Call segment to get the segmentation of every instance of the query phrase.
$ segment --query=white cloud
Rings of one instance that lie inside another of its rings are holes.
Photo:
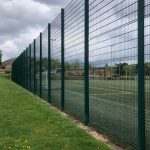
[[[0,24],[0,49],[2,50],[3,54],[3,60],[5,60],[12,57],[17,57],[22,51],[26,47],[33,41],[33,39],[37,37],[41,31],[43,31],[46,26],[50,22],[60,13],[60,9],[62,5],[62,1],[61,0],[61,5],[59,0],[55,0],[55,4],[49,2],[49,4],[45,3],[41,0],[37,1],[31,0],[0,0],[0,20],[2,20]],[[69,1],[71,0],[67,0],[65,1]]]

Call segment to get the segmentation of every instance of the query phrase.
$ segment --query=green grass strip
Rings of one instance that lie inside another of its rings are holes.
[[[103,143],[96,140],[89,135],[83,130],[79,128],[68,119],[63,116],[54,109],[50,107],[48,103],[40,100],[36,97],[31,95],[25,90],[15,84],[11,81],[0,77],[0,149],[5,150],[64,150],[111,150],[108,146]]]

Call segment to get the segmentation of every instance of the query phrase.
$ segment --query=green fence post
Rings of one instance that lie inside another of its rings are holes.
[[[30,89],[30,56],[29,45],[28,48],[28,53],[27,51],[28,55],[28,59],[27,57],[28,61],[28,92]]]
[[[42,98],[42,33],[40,33],[40,98]]]
[[[28,61],[28,57],[27,48],[26,50],[26,89],[28,89],[28,62],[27,59]]]
[[[144,4],[145,4],[144,0],[138,0],[138,138],[139,150],[145,150],[145,101],[144,78]]]
[[[30,70],[29,75],[29,89],[31,92],[31,43],[29,46],[29,72]]]
[[[36,45],[36,40],[34,38],[34,94],[36,94],[36,46],[35,43]]]
[[[27,59],[26,57],[27,61],[27,90],[29,90],[29,58],[28,60],[29,55],[28,48],[27,49],[27,53],[26,51],[27,55]]]
[[[85,44],[84,49],[84,95],[85,93],[84,98],[84,122],[86,126],[89,122],[89,0],[85,0],[85,7],[84,5],[85,9],[84,7],[85,11],[85,16],[84,29],[85,27],[84,31],[85,29],[84,33],[85,31],[84,36],[85,34],[84,39]]]
[[[51,103],[51,24],[48,24],[48,102]]]
[[[23,78],[24,82],[24,85],[23,86],[25,89],[25,50],[24,52],[23,55],[24,53],[23,58],[23,63],[24,61],[23,66],[24,64],[23,68],[24,70],[23,71],[24,77],[23,75],[24,80]]]
[[[14,61],[12,64],[12,81],[14,81]]]
[[[64,108],[64,87],[65,89],[64,84],[64,71],[65,73],[64,64],[64,9],[61,9],[61,109],[63,112]]]
[[[23,58],[24,54],[22,51],[21,58],[21,81],[22,81],[21,85],[23,88],[24,84],[24,76],[23,78],[24,74],[24,58],[23,60],[24,56]]]
[[[25,77],[25,89],[26,87],[26,51],[25,49],[25,53],[24,58],[25,56],[24,61],[25,69],[24,73]]]
[[[26,89],[28,89],[28,50],[27,52],[28,49],[26,47]]]
[[[21,71],[23,71],[22,68],[23,63],[22,60],[22,54],[21,52],[20,59],[20,66],[19,70],[20,74],[20,85],[23,86],[23,82],[22,77],[23,72]]]

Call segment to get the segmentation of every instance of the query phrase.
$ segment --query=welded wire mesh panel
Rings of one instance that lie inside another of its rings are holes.
[[[18,58],[16,66],[17,70],[17,79],[16,77],[17,81],[18,85],[19,83],[19,75],[18,77],[19,70],[18,61],[19,63],[19,58]]]
[[[29,44],[28,51],[28,62],[29,70],[28,74],[29,78],[29,83],[28,90],[32,91],[31,90],[31,48]]]
[[[22,77],[23,84],[24,89],[25,87],[25,82],[26,84],[25,79],[25,52],[24,50],[22,58],[23,64],[22,72],[23,74],[23,79]]]
[[[15,64],[16,60],[12,65],[12,81],[16,82],[15,79],[15,72],[16,72],[15,68]]]
[[[24,88],[26,88],[26,51],[24,51]]]
[[[36,84],[35,89],[36,87],[35,91],[38,96],[40,96],[40,36],[38,36],[35,43],[37,44],[35,44],[36,54],[35,53],[36,60],[36,72],[35,70],[36,74],[36,76],[35,83],[36,81],[35,86]]]
[[[20,74],[18,74],[19,76],[18,80],[19,78],[19,84],[22,86],[24,86],[24,61],[23,56],[24,58],[24,53],[22,53],[19,57],[19,64],[18,65]]]
[[[25,51],[25,87],[27,90],[27,82],[28,84],[27,80],[27,76],[28,78],[27,73],[27,48]]]
[[[30,48],[28,46],[27,51],[27,66],[28,70],[27,68],[28,80],[28,84],[27,89],[30,90]]]
[[[27,71],[28,70],[27,63],[27,48],[25,51],[25,88],[27,89],[28,80],[28,76]]]
[[[31,47],[31,92],[34,92],[34,42],[32,42]]]
[[[145,130],[146,136],[146,150],[150,150],[150,2],[149,0],[145,0],[145,107],[146,105],[145,110],[146,117],[145,120],[145,124],[146,132]]]
[[[84,1],[82,0],[73,0],[65,9],[65,111],[83,121],[84,107]]]
[[[14,70],[15,68],[14,74],[14,78],[13,78],[16,83],[20,85],[22,84],[22,79],[21,81],[22,74],[21,70],[22,72],[21,68],[22,70],[21,61],[21,54],[16,60],[13,66]],[[19,75],[19,73],[20,73],[20,74]]]
[[[61,101],[61,15],[58,15],[55,20],[51,23],[51,40],[50,38],[51,46],[51,100],[52,104],[57,105],[55,106],[60,107]]]
[[[90,0],[90,38],[89,40],[90,48],[89,52],[90,66],[89,72],[90,76],[90,124],[95,127],[98,131],[102,132],[118,142],[123,144],[128,147],[130,145],[133,149],[137,149],[137,139],[138,135],[137,130],[137,88],[137,26],[137,0]]]
[[[26,60],[26,50],[19,55],[21,56],[18,56],[15,60],[12,65],[12,69],[11,73],[12,75],[12,80],[21,86],[26,87],[26,75],[27,75],[25,71],[26,71],[25,68],[26,70],[25,66],[26,68],[25,60],[26,62],[25,58]]]
[[[19,73],[18,68],[18,59],[20,58],[17,58],[16,62],[14,68],[15,66],[15,73],[16,71],[15,75],[15,79],[16,83],[19,83],[18,76],[18,71]]]
[[[26,50],[26,71],[27,77],[26,75],[27,78],[27,82],[26,80],[27,84],[27,88],[29,91],[30,87],[30,51],[29,46]]]
[[[25,87],[25,52],[27,51],[24,51],[15,61],[12,65],[12,80],[18,84],[24,87]]]
[[[48,28],[47,28],[43,31],[42,36],[42,97],[47,100],[48,100]]]
[[[24,52],[24,88],[26,88],[26,49]],[[15,59],[15,61],[16,61],[16,60]]]

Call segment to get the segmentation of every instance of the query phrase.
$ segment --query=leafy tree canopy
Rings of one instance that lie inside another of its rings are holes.
[[[2,63],[2,51],[0,49],[0,66]]]

